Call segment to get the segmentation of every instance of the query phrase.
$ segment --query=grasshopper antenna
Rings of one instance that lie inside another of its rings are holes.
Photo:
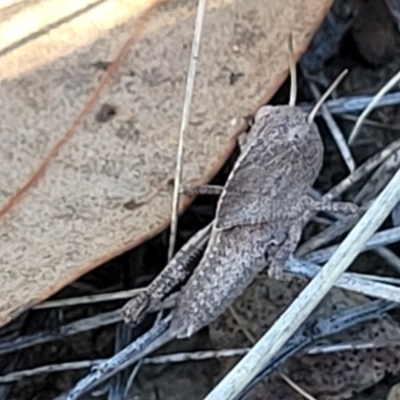
[[[291,80],[290,95],[289,106],[295,106],[296,100],[297,89],[297,85],[296,64],[294,54],[293,40],[293,36],[291,32],[289,35],[288,41],[289,49],[289,64]]]
[[[400,79],[400,71],[390,79],[374,97],[362,113],[358,119],[350,135],[348,142],[349,144],[353,144],[354,139],[359,131],[367,116],[385,94],[391,90],[393,86],[397,84]]]
[[[313,122],[316,115],[318,111],[321,106],[325,101],[327,98],[335,89],[347,74],[349,69],[345,69],[334,81],[326,91],[321,97],[315,105],[309,114],[307,118],[307,122],[310,124]]]

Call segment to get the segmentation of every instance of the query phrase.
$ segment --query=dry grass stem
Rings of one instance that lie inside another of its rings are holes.
[[[168,260],[170,260],[173,256],[175,246],[177,227],[177,223],[179,211],[180,186],[182,174],[183,163],[184,141],[185,136],[189,121],[191,103],[192,101],[197,62],[199,55],[200,43],[206,5],[206,0],[199,0],[198,5],[195,24],[191,54],[187,78],[181,124],[179,134],[179,141],[177,155],[177,161],[175,175],[172,203],[171,225],[168,254]]]
[[[356,112],[364,110],[375,96],[363,95],[357,96],[351,96],[334,99],[329,100],[325,103],[332,115],[345,114],[351,112]],[[390,106],[395,106],[400,104],[400,92],[395,92],[385,95],[376,105],[375,103],[374,108]],[[298,105],[306,112],[311,110],[313,108],[311,104],[306,103]]]
[[[297,88],[297,83],[296,64],[294,56],[293,40],[293,36],[291,32],[289,35],[288,43],[289,51],[289,60],[290,74],[291,80],[290,93],[289,106],[295,106],[296,102]]]
[[[346,68],[334,81],[326,91],[320,98],[310,112],[307,119],[307,120],[310,125],[312,121],[313,122],[316,115],[320,108],[323,104],[327,98],[336,88],[344,78],[347,75],[348,71]]]
[[[334,286],[338,287],[368,296],[395,302],[400,302],[400,288],[398,287],[383,283],[384,279],[379,281],[368,276],[362,274],[348,272],[341,274]],[[286,265],[286,271],[297,276],[303,276],[312,279],[321,271],[321,267],[311,263],[302,261],[292,258]]]
[[[364,110],[357,121],[350,135],[349,140],[349,144],[352,144],[362,125],[367,116],[377,105],[382,98],[387,93],[397,84],[400,79],[400,71],[392,77],[374,97],[372,100]]]
[[[400,227],[395,227],[382,231],[378,232],[371,237],[367,242],[363,248],[361,252],[371,250],[380,247],[399,242],[400,240]],[[339,245],[334,245],[324,249],[316,251],[301,258],[305,261],[314,263],[321,264],[327,261],[335,252],[338,249]]]
[[[98,303],[101,302],[105,302],[129,299],[139,294],[145,290],[145,288],[139,288],[111,293],[91,295],[76,297],[57,300],[52,300],[44,302],[34,307],[34,309],[44,309],[64,307]]]
[[[342,157],[351,173],[355,170],[356,166],[350,150],[347,144],[343,134],[325,104],[321,104],[321,112],[324,119],[332,135]],[[315,84],[309,81],[309,86],[312,93],[315,99],[318,100],[321,96]]]

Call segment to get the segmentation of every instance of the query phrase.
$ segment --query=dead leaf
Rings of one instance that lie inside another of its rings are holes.
[[[61,7],[56,0],[45,0],[25,8],[12,7],[2,10],[0,89],[0,162],[2,177],[0,184],[0,216],[3,212],[0,230],[0,280],[2,287],[0,306],[0,326],[57,291],[93,268],[143,242],[165,228],[169,222],[171,196],[167,182],[173,177],[183,97],[197,1],[192,0],[168,2],[157,9],[146,23],[140,39],[132,44],[124,61],[90,112],[65,141],[65,132],[82,109],[103,75],[106,68],[126,41],[138,16],[148,5],[149,1],[127,2],[115,0],[93,2],[71,1]],[[206,183],[218,170],[232,151],[240,124],[232,125],[254,111],[274,94],[288,74],[287,37],[293,31],[297,59],[303,53],[333,1],[271,0],[209,0],[205,19],[191,117],[185,152],[184,183]],[[35,184],[27,183],[52,149],[55,153]],[[182,204],[182,210],[190,203],[187,198]],[[58,142],[61,150],[53,150]]]

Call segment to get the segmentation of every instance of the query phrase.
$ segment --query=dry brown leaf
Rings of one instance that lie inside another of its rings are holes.
[[[0,158],[2,178],[0,182],[0,215],[4,213],[0,227],[0,280],[2,288],[0,303],[0,326],[103,262],[143,242],[165,228],[169,222],[171,194],[167,181],[173,177],[184,89],[197,1],[191,0],[168,2],[156,9],[139,40],[132,45],[126,58],[94,107],[40,177],[40,181],[9,209],[7,205],[25,184],[80,111],[103,75],[105,63],[113,60],[128,37],[137,17],[148,6],[149,1],[126,2],[115,0],[93,2],[44,0],[23,8],[17,4],[1,10],[0,40],[2,44],[0,76]],[[271,97],[288,74],[287,40],[289,32],[293,32],[297,59],[303,53],[330,6],[333,0],[209,0],[205,20],[189,130],[186,143],[183,183],[206,183],[219,169],[233,149],[241,121]],[[233,85],[231,75],[243,74]],[[182,209],[190,203],[187,198],[182,204]]]
[[[337,400],[346,399],[378,382],[388,373],[399,370],[400,361],[397,352],[389,347],[383,348],[304,356],[300,355],[292,358],[283,366],[282,371],[301,388],[318,400]],[[244,325],[257,340],[270,328],[277,318],[295,298],[305,285],[296,280],[289,283],[272,281],[263,272],[256,280],[234,304],[234,308]],[[400,338],[400,328],[388,317],[379,321],[367,323],[329,338],[319,344],[329,344],[360,340],[388,340]],[[211,339],[217,348],[231,348],[251,345],[230,313],[226,312],[210,326]],[[315,316],[326,318],[342,310],[365,303],[367,299],[359,294],[333,288],[314,313]],[[273,400],[299,400],[303,398],[291,388],[280,378],[278,373],[274,373],[269,379],[257,386],[246,396],[246,400],[256,400],[266,398],[266,394],[274,394]],[[225,360],[221,365],[221,376],[234,365],[235,360]]]

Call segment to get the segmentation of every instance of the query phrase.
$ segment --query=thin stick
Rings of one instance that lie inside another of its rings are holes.
[[[125,373],[114,376],[109,382],[108,392],[107,396],[107,400],[125,400],[124,391],[124,387],[126,386],[127,378],[127,372],[123,372]],[[120,351],[127,345],[132,341],[133,332],[131,328],[127,325],[123,323],[119,323],[116,327],[115,332],[115,343],[114,354]]]
[[[130,390],[133,384],[134,380],[138,373],[140,368],[141,368],[142,364],[144,364],[144,359],[141,359],[133,368],[131,373],[128,378],[125,389],[123,395],[123,399],[128,399],[129,393]]]
[[[361,341],[355,341],[346,343],[342,343],[326,345],[322,345],[316,346],[308,350],[307,354],[313,355],[320,354],[325,354],[341,352],[359,350],[372,349],[376,349],[386,347],[392,347],[400,345],[400,339],[385,339],[381,340],[377,340]]]
[[[312,237],[307,241],[298,247],[295,253],[296,257],[301,258],[322,247],[326,245],[349,231],[354,227],[361,217],[361,215],[351,215],[347,217],[347,218],[330,223],[328,227],[319,233],[318,233]],[[312,219],[315,221],[315,218]]]
[[[395,131],[399,131],[400,129],[400,125],[396,124],[385,123],[369,119],[365,119],[364,121],[364,125],[369,125],[369,126],[383,129]],[[338,118],[353,122],[357,122],[358,118],[357,116],[349,114],[338,114]]]
[[[307,118],[307,122],[310,124],[312,123],[318,111],[321,106],[325,101],[327,98],[335,89],[340,83],[347,74],[349,70],[345,69],[335,80],[327,90],[321,97],[309,114]]]
[[[281,378],[290,386],[296,391],[303,397],[308,400],[316,400],[315,397],[314,397],[308,393],[298,385],[285,374],[284,373],[280,373]]]
[[[254,336],[246,326],[244,322],[241,317],[240,317],[236,311],[233,306],[231,306],[227,308],[233,318],[236,322],[243,333],[249,341],[249,342],[253,344],[257,341],[256,340]]]
[[[385,247],[380,247],[373,250],[379,255],[379,256],[383,258],[390,267],[399,274],[400,272],[400,258],[393,252],[389,249]]]
[[[343,180],[328,191],[323,197],[326,200],[331,200],[338,197],[350,188],[353,184],[357,182],[372,171],[394,152],[400,149],[400,139],[397,139],[390,144],[385,148],[378,153],[371,157],[359,167],[350,175]]]
[[[368,251],[379,247],[388,245],[396,243],[400,241],[400,227],[396,227],[375,233],[367,242],[362,250],[362,252]],[[317,264],[321,264],[329,260],[329,259],[335,252],[338,249],[339,245],[333,245],[323,249],[315,251],[303,257],[303,260]]]
[[[186,86],[184,103],[183,107],[181,124],[179,136],[179,142],[177,154],[177,160],[172,203],[171,225],[168,254],[168,260],[172,259],[174,251],[176,238],[178,214],[179,214],[180,185],[182,174],[184,142],[186,131],[188,126],[190,110],[193,93],[195,75],[200,45],[201,35],[206,5],[206,0],[199,0],[198,5],[193,38],[192,49]]]
[[[400,169],[374,203],[347,237],[329,261],[320,271],[276,322],[273,326],[258,342],[252,349],[228,374],[204,400],[233,400],[254,379],[271,360],[318,305],[340,276],[354,260],[369,238],[383,222],[400,199]]]
[[[351,112],[356,112],[364,110],[371,101],[374,96],[364,95],[357,96],[351,96],[334,99],[329,100],[325,103],[329,110],[333,115],[341,114]],[[395,106],[400,104],[400,92],[394,92],[386,95],[376,104],[375,103],[374,108],[390,106]],[[297,105],[306,112],[312,110],[312,105],[308,103],[304,103]]]
[[[296,63],[295,60],[294,55],[293,40],[293,36],[291,32],[289,35],[288,43],[289,47],[289,64],[291,80],[290,95],[289,106],[290,106],[294,107],[296,103],[297,85]]]
[[[368,106],[364,110],[357,121],[350,135],[348,143],[352,144],[362,125],[367,116],[371,111],[377,105],[379,101],[400,79],[400,70],[394,77],[393,76],[374,97]]]
[[[212,359],[231,358],[245,356],[252,348],[246,347],[242,348],[217,350],[211,350],[175,353],[145,358],[143,360],[143,365],[160,365],[180,363],[191,361],[204,361]],[[107,359],[97,359],[93,360],[87,360],[48,365],[25,370],[19,370],[0,376],[0,384],[10,383],[39,375],[75,370],[85,369],[89,369],[107,361]],[[384,340],[354,341],[334,344],[318,345],[314,346],[300,353],[311,355],[326,354],[358,350],[371,349],[400,345],[400,339],[388,339]]]
[[[99,314],[95,316],[86,318],[63,325],[56,330],[48,332],[41,332],[25,336],[20,336],[13,340],[9,341],[0,341],[0,355],[23,349],[35,345],[46,343],[48,342],[62,339],[66,337],[103,326],[114,324],[122,320],[121,310],[116,310]]]
[[[343,134],[333,118],[326,105],[321,103],[321,109],[322,115],[333,137],[342,157],[344,160],[350,172],[351,173],[355,171],[356,165],[353,158],[350,150],[347,144]],[[309,81],[309,86],[311,91],[313,95],[316,100],[321,97],[321,95],[318,90],[315,84]]]
[[[364,185],[354,198],[354,202],[358,204],[367,200],[374,198],[382,189],[386,185],[389,180],[400,167],[400,150],[397,150],[390,155],[376,170]]]
[[[33,309],[43,309],[54,308],[87,304],[92,304],[100,302],[113,301],[119,300],[130,299],[136,296],[142,292],[146,290],[146,288],[137,288],[128,290],[111,293],[107,293],[92,295],[82,296],[57,300],[52,300],[44,302],[35,306]]]
[[[377,281],[372,280],[372,278],[362,274],[348,272],[341,275],[335,283],[335,286],[338,287],[368,296],[385,300],[396,302],[400,302],[400,287],[395,286]],[[297,277],[302,276],[312,279],[321,271],[321,267],[311,263],[302,261],[292,258],[286,265],[285,271],[289,272]]]

